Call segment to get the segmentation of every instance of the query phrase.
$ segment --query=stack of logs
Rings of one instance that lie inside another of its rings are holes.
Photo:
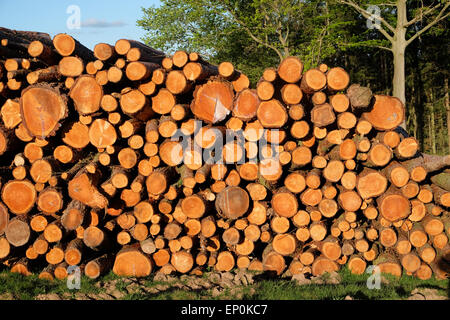
[[[337,270],[345,265],[354,273],[363,274],[369,265],[378,265],[381,271],[399,276],[404,272],[422,279],[448,277],[450,250],[448,239],[450,232],[450,156],[432,156],[419,153],[419,142],[398,129],[405,117],[405,106],[395,97],[373,94],[369,88],[349,84],[349,75],[343,68],[324,65],[305,71],[300,58],[287,57],[275,68],[267,68],[254,89],[250,88],[249,78],[227,61],[213,66],[196,53],[176,52],[170,57],[137,41],[120,39],[114,45],[100,43],[91,51],[67,34],[58,34],[51,39],[48,34],[0,29],[0,92],[1,120],[0,137],[1,185],[0,222],[0,260],[13,271],[26,274],[37,272],[42,279],[66,278],[69,266],[79,266],[88,277],[95,278],[111,270],[118,275],[148,276],[151,272],[200,274],[211,267],[221,272],[237,268],[265,271],[279,275],[306,273],[316,275]]]

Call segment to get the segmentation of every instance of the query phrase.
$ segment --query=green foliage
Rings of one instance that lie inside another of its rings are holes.
[[[186,0],[180,1],[164,0],[160,7],[143,8],[143,18],[136,23],[149,32],[143,40],[151,46],[172,53],[180,48],[189,51],[197,51],[214,62],[228,60],[249,76],[253,83],[257,81],[265,68],[278,64],[283,57],[290,55],[301,56],[306,68],[314,67],[325,58],[336,54],[339,48],[346,47],[345,39],[349,37],[344,28],[354,22],[337,20],[337,15],[344,15],[349,9],[338,11],[335,6],[331,7],[325,2],[314,0],[310,1],[288,0],[260,0],[248,1],[230,0],[217,2],[212,0]]]

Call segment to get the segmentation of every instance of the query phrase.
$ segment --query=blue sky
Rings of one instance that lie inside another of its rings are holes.
[[[103,42],[114,44],[119,38],[125,38],[138,40],[146,34],[143,29],[136,26],[136,21],[142,17],[141,7],[148,7],[152,5],[160,6],[160,0],[37,0],[0,0],[0,26],[18,30],[36,31],[49,33],[51,37],[58,33],[68,33],[86,46],[92,49],[96,43]],[[70,18],[76,11],[66,12],[71,5],[78,6],[80,13],[81,29],[68,29],[67,21],[77,21]]]

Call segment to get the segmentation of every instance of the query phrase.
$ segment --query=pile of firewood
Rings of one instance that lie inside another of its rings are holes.
[[[67,34],[59,34],[51,39],[48,34],[0,29],[0,161],[1,165],[0,258],[3,264],[22,274],[38,273],[43,278],[66,278],[68,266],[80,266],[87,276],[95,278],[111,270],[118,275],[146,276],[153,272],[202,274],[208,268],[223,271],[239,268],[291,275],[306,273],[316,275],[337,270],[344,265],[359,275],[374,263],[383,272],[400,275],[404,272],[423,279],[448,277],[450,258],[448,239],[450,232],[450,158],[420,154],[418,141],[398,128],[405,118],[405,106],[395,97],[373,94],[369,88],[349,84],[349,74],[343,68],[324,65],[305,71],[300,58],[288,57],[276,68],[266,68],[255,89],[251,89],[249,79],[227,62],[212,66],[196,53],[177,52],[170,57],[137,41],[120,39],[114,45],[100,43],[91,51]]]

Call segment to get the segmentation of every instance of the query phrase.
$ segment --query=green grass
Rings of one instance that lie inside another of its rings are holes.
[[[55,293],[59,295],[66,293],[75,294],[79,290],[68,290],[66,281],[58,280],[50,281],[42,279],[39,279],[37,275],[33,274],[29,276],[25,277],[19,274],[11,273],[8,271],[2,271],[0,274],[0,294],[11,293],[18,299],[23,300],[29,300],[34,299],[37,295],[42,294]],[[95,281],[92,280],[86,277],[82,277],[79,292],[88,293],[98,293],[100,289],[95,286]]]
[[[342,278],[340,284],[335,285],[325,284],[312,284],[301,286],[296,285],[294,282],[286,280],[265,280],[260,283],[253,299],[275,299],[279,300],[302,299],[321,299],[336,300],[343,299],[348,295],[356,299],[407,299],[415,288],[425,288],[436,289],[438,294],[444,296],[448,296],[448,281],[442,280],[430,279],[424,281],[411,276],[403,275],[400,279],[390,275],[382,275],[389,283],[387,284],[381,283],[380,289],[368,289],[366,283],[368,275],[352,275],[347,268],[342,268],[339,273]]]
[[[259,279],[253,285],[224,289],[219,293],[212,295],[212,289],[183,290],[173,286],[174,282],[153,281],[153,276],[140,280],[140,284],[148,288],[152,288],[163,285],[167,286],[167,289],[155,294],[142,292],[136,293],[128,293],[126,289],[129,283],[126,278],[122,278],[110,273],[101,278],[100,281],[105,282],[115,281],[115,287],[124,294],[123,299],[140,300],[144,299],[167,300],[190,299],[198,300],[203,299],[275,300],[322,299],[340,300],[349,295],[354,299],[405,299],[409,297],[414,289],[419,288],[435,289],[438,295],[449,297],[449,281],[432,279],[424,281],[411,276],[404,275],[400,278],[388,275],[382,275],[389,283],[381,283],[381,289],[368,289],[366,285],[368,274],[354,275],[349,272],[347,268],[342,268],[339,272],[341,279],[340,283],[336,285],[328,284],[309,284],[301,286],[288,279],[272,279],[261,276],[254,277]],[[3,270],[0,274],[0,295],[7,293],[13,294],[15,299],[30,300],[41,294],[55,293],[66,298],[75,298],[76,293],[91,294],[99,294],[104,290],[95,285],[98,281],[82,277],[80,290],[68,290],[65,280],[59,280],[49,281],[40,279],[35,275],[26,277]],[[183,284],[183,281],[175,281]]]

